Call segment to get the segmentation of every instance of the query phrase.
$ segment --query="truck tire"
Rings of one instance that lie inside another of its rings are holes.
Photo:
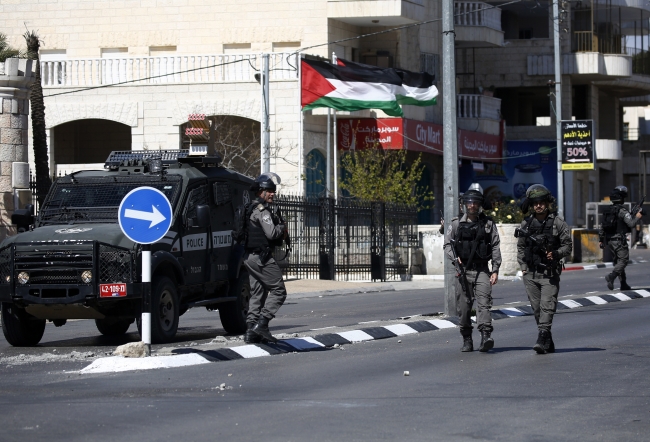
[[[245,332],[247,327],[246,320],[248,312],[248,306],[250,298],[250,284],[248,272],[242,271],[235,283],[230,289],[229,295],[237,298],[235,301],[223,304],[219,308],[220,320],[225,331],[231,334],[241,334]]]
[[[42,338],[45,330],[46,321],[34,318],[23,310],[10,303],[2,303],[2,325],[3,333],[6,339],[12,346],[25,347],[36,346]]]
[[[125,334],[128,330],[130,326],[134,319],[122,319],[106,318],[104,319],[95,319],[96,326],[98,330],[102,335],[109,336],[120,336]]]
[[[173,339],[177,332],[179,320],[179,299],[175,282],[170,277],[155,275],[152,282],[151,319],[151,339],[153,344],[170,342]],[[137,320],[138,331],[142,337],[141,324],[141,315]]]

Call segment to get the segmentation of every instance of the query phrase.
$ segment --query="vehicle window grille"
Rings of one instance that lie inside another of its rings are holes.
[[[232,195],[230,187],[228,183],[218,182],[213,183],[214,202],[218,206],[225,204],[232,200]]]
[[[208,185],[201,185],[191,190],[188,197],[183,213],[183,218],[187,226],[188,224],[188,220],[191,219],[196,218],[196,206],[204,204],[208,204],[209,197],[208,194]]]
[[[11,274],[11,246],[8,246],[0,250],[0,284],[7,284],[11,282],[7,279]]]
[[[76,178],[72,176],[61,177],[54,183],[43,206],[39,212],[39,223],[62,223],[73,221],[80,223],[93,222],[117,221],[119,206],[125,195],[136,188],[144,186],[154,187],[164,193],[173,206],[178,197],[181,187],[181,177],[177,175],[151,176],[116,176],[109,176],[86,178]]]
[[[99,283],[129,283],[134,282],[133,275],[133,260],[132,255],[129,250],[115,247],[104,244],[99,244]]]

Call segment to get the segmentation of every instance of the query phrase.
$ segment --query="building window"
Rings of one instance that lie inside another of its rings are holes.
[[[223,44],[223,50],[224,54],[235,54],[246,53],[251,52],[251,43],[237,43],[235,44]]]
[[[120,58],[124,57],[128,55],[128,48],[124,47],[119,47],[121,48],[101,48],[101,58]]]
[[[177,50],[177,46],[153,46],[149,47],[149,55],[152,56],[162,56],[175,55]]]
[[[273,43],[272,44],[272,48],[273,52],[293,52],[300,48],[302,43],[298,42],[275,42]]]

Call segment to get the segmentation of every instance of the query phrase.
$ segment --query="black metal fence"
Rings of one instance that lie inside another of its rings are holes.
[[[403,205],[342,199],[337,201],[330,198],[311,198],[292,196],[277,196],[275,202],[280,208],[288,225],[292,243],[292,253],[283,261],[284,251],[276,250],[276,259],[280,260],[286,277],[339,280],[392,280],[408,273],[411,251],[418,246],[417,223],[417,208]]]

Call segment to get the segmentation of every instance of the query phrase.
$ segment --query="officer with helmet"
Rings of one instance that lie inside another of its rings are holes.
[[[522,206],[523,213],[532,212],[522,222],[521,226],[514,231],[517,238],[518,260],[523,276],[524,283],[538,327],[538,339],[533,348],[538,354],[553,353],[555,348],[551,333],[551,328],[554,314],[557,308],[557,302],[563,259],[569,256],[572,250],[572,242],[569,228],[565,220],[552,209],[555,199],[544,185],[534,184],[527,189],[526,198]]]
[[[491,286],[497,283],[499,268],[501,264],[500,241],[499,235],[493,220],[481,212],[484,199],[482,192],[472,187],[462,197],[463,214],[460,218],[453,218],[451,224],[447,229],[444,242],[446,256],[455,263],[458,273],[455,285],[458,315],[460,319],[460,330],[463,340],[462,352],[470,352],[474,350],[472,336],[471,312],[474,299],[478,302],[476,312],[478,326],[481,336],[479,351],[486,352],[493,348],[495,342],[491,336],[493,329],[490,311],[492,305]],[[487,265],[491,260],[492,268]]]
[[[624,200],[627,196],[627,188],[624,186],[618,186],[610,193],[610,198],[612,205],[603,215],[603,220],[600,226],[599,233],[600,246],[602,249],[606,245],[612,252],[614,264],[614,268],[612,272],[605,277],[608,289],[613,290],[615,281],[617,277],[620,279],[620,290],[631,290],[631,288],[627,283],[625,269],[629,260],[629,248],[627,242],[627,235],[644,213],[640,209],[634,216],[623,206]]]
[[[249,273],[251,293],[248,309],[247,324],[247,330],[244,336],[245,343],[254,343],[264,340],[273,342],[277,340],[271,335],[268,325],[284,302],[287,294],[280,267],[272,256],[274,247],[280,245],[287,235],[287,227],[275,219],[268,205],[273,202],[277,186],[281,181],[279,175],[272,173],[266,173],[259,176],[252,184],[251,189],[257,197],[250,206],[248,218],[248,235],[245,247],[244,263]]]

